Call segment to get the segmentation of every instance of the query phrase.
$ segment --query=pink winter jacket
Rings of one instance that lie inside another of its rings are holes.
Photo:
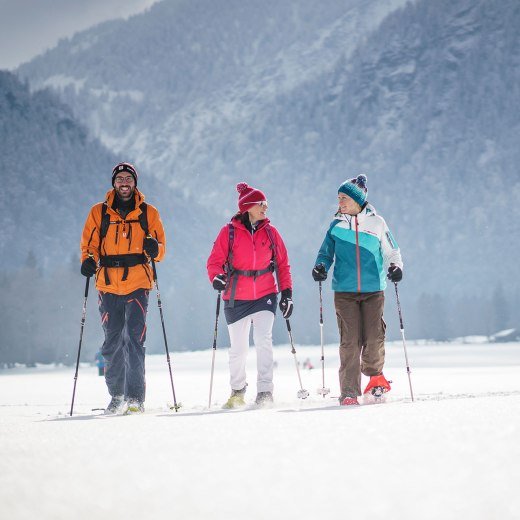
[[[242,222],[234,217],[231,222],[235,229],[233,244],[233,268],[240,270],[262,270],[268,267],[272,258],[271,242],[265,227],[269,225],[272,237],[276,246],[276,257],[279,273],[279,291],[292,287],[292,282],[287,250],[279,232],[269,224],[268,218],[262,221],[253,235]],[[277,292],[274,273],[268,272],[255,278],[247,276],[238,276],[235,295],[235,300],[256,300],[268,294]],[[215,241],[210,255],[207,262],[207,268],[208,276],[211,283],[216,275],[224,273],[224,266],[228,258],[229,244],[229,231],[227,223],[220,231]],[[230,291],[229,286],[223,295],[224,300],[230,300]]]

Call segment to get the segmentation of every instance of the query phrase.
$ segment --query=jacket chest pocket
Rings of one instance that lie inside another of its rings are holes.
[[[107,234],[103,241],[103,252],[107,254],[143,253],[144,232],[138,223],[121,220],[112,220],[109,227]]]
[[[256,241],[256,248],[255,252],[256,252],[257,261],[261,263],[268,263],[272,257],[272,253],[270,241],[263,238]]]

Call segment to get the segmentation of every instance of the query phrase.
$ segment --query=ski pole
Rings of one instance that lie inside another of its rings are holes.
[[[411,372],[408,360],[406,345],[405,339],[404,328],[401,309],[397,285],[397,282],[394,282],[397,304],[398,311],[400,323],[400,327],[402,338],[405,358],[406,364],[406,368],[408,376],[410,391],[412,402],[414,401],[414,397],[413,392],[411,378]]]
[[[294,347],[293,337],[292,336],[292,332],[289,319],[286,319],[286,323],[289,336],[292,349],[291,352],[294,356],[295,364],[298,377],[299,381],[300,389],[297,394],[297,398],[304,399],[309,396],[309,392],[303,388],[298,363],[296,356],[296,351]]]
[[[323,396],[323,399],[329,392],[330,394],[330,389],[325,387],[325,382],[324,359],[324,347],[323,324],[323,313],[322,290],[322,281],[319,281],[319,286],[320,308],[320,330],[321,352],[322,376],[322,388],[318,389],[317,393]]]
[[[85,288],[83,305],[81,323],[78,351],[75,371],[74,380],[72,399],[70,412],[70,416],[74,415],[73,414],[73,410],[78,374],[83,335],[85,320],[86,322],[86,315],[88,292],[89,291],[90,275],[86,280]]]
[[[210,386],[209,395],[209,399],[208,408],[211,408],[212,390],[214,370],[215,356],[217,343],[218,323],[219,315],[220,311],[221,297],[221,291],[218,291],[216,310],[215,323],[213,343],[213,349],[211,371]]]
[[[156,268],[154,259],[151,258],[153,273],[154,282],[156,287],[157,297],[164,340],[167,361],[172,391],[174,403],[175,412],[177,412],[180,407],[177,403],[173,380],[171,365],[170,360],[170,356],[168,347],[166,333],[161,300]]]

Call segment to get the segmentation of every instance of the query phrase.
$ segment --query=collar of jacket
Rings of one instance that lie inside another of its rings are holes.
[[[142,212],[139,207],[142,202],[144,202],[145,198],[143,194],[136,188],[135,189],[134,195],[135,201],[135,209],[130,212],[127,216],[127,219],[131,215],[138,215]],[[105,199],[108,209],[106,211],[121,218],[120,216],[112,207],[116,194],[115,189],[112,189],[107,192]]]
[[[235,217],[230,220],[234,227],[238,229],[242,229],[250,233],[250,232],[244,224],[239,218]],[[271,221],[267,218],[266,218],[260,222],[257,226],[256,228],[256,232],[260,231],[259,230],[264,228]]]
[[[367,204],[357,216],[358,217],[358,221],[362,221],[366,218],[377,214],[375,209],[371,204]],[[354,216],[352,215],[344,214],[337,212],[334,219],[341,221],[345,221],[349,223]]]

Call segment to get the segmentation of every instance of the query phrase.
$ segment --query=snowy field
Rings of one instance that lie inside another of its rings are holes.
[[[320,347],[296,347],[300,364],[309,356],[316,368],[302,371],[303,386],[312,393],[304,402],[295,397],[299,388],[293,357],[287,345],[275,348],[275,407],[267,410],[225,411],[219,409],[228,396],[226,348],[217,349],[212,409],[207,409],[212,351],[172,353],[175,390],[182,407],[176,414],[167,407],[173,401],[165,356],[148,356],[146,414],[139,416],[102,417],[97,409],[109,403],[105,385],[94,366],[80,366],[74,417],[69,417],[74,368],[47,368],[0,370],[0,518],[5,519],[223,519],[230,520],[279,519],[436,519],[519,519],[520,511],[520,343],[488,344],[407,345],[416,402],[411,403],[401,341],[387,345],[386,377],[394,382],[386,403],[341,409],[331,397],[321,398],[315,391],[321,386]],[[336,346],[326,346],[326,383],[334,397],[338,395]],[[255,351],[250,349],[248,401],[255,397]]]

